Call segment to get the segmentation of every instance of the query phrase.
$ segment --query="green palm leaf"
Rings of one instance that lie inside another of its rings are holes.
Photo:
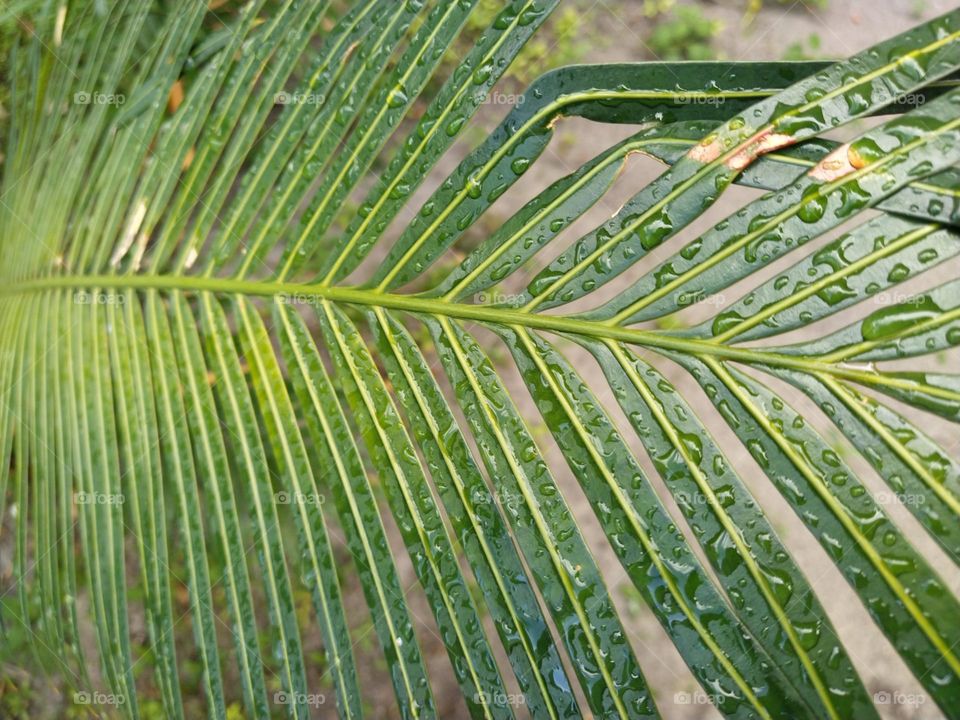
[[[0,550],[11,555],[15,578],[0,604],[4,643],[26,632],[32,657],[15,661],[52,670],[99,715],[248,717],[381,716],[371,705],[378,680],[392,686],[396,715],[423,719],[453,712],[448,685],[471,718],[657,717],[671,699],[659,694],[653,656],[622,609],[623,582],[634,589],[718,711],[736,718],[878,717],[860,659],[852,651],[767,499],[772,488],[824,551],[929,699],[948,717],[960,717],[960,600],[951,585],[960,552],[960,458],[946,440],[960,418],[956,347],[960,342],[960,285],[943,277],[958,257],[960,11],[951,12],[840,63],[659,63],[562,67],[537,79],[496,128],[429,191],[421,188],[558,0],[506,0],[470,52],[447,71],[449,51],[478,2],[358,0],[338,15],[338,4],[256,0],[241,7],[135,2],[20,3],[10,13],[29,13],[10,58],[10,119],[0,195]],[[506,205],[566,119],[641,127],[536,194],[451,263],[448,258]],[[661,161],[666,169],[603,223],[578,237],[636,153]],[[705,221],[736,183],[756,195],[719,221]]]

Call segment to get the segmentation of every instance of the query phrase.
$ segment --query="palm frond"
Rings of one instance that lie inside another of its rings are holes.
[[[664,702],[648,669],[657,660],[636,641],[605,558],[614,558],[719,712],[737,718],[878,718],[861,659],[852,655],[758,487],[773,487],[828,556],[924,692],[947,717],[960,717],[960,601],[950,584],[960,557],[960,461],[943,440],[960,419],[960,284],[944,280],[959,251],[960,11],[950,12],[839,63],[656,63],[562,67],[538,78],[496,128],[435,185],[439,165],[558,0],[510,0],[452,71],[448,53],[478,2],[359,0],[338,14],[338,3],[252,0],[241,7],[131,2],[29,3],[10,62],[10,122],[0,199],[0,528],[0,547],[12,553],[16,600],[0,604],[5,630],[25,628],[38,664],[53,667],[77,692],[104,690],[120,715],[190,717],[199,704],[212,717],[316,714],[331,687],[341,717],[369,716],[370,677],[390,677],[398,716],[430,718],[449,712],[430,647],[441,646],[470,717],[513,718],[521,701],[534,718],[657,717]],[[500,220],[496,213],[550,145],[565,118],[640,127]],[[590,220],[634,154],[660,160],[666,169],[593,230],[571,238],[572,225]],[[754,196],[718,223],[706,219],[736,183]],[[185,691],[185,658],[199,664],[199,702]],[[913,497],[900,514],[880,494]]]

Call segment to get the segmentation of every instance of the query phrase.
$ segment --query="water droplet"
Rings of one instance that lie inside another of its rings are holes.
[[[408,101],[408,97],[404,89],[400,84],[391,90],[387,98],[387,103],[388,107],[393,108],[403,107]]]

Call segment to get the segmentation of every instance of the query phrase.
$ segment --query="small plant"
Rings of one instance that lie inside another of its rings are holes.
[[[783,59],[789,61],[804,61],[817,59],[821,45],[821,41],[818,34],[812,33],[804,40],[791,43],[784,52]]]
[[[712,46],[713,39],[722,30],[722,23],[706,16],[696,5],[678,5],[666,16],[659,18],[646,43],[656,58],[664,60],[705,60],[715,58],[716,54]]]

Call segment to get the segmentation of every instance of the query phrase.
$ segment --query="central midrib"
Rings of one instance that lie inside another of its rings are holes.
[[[576,317],[535,313],[489,306],[449,302],[434,298],[351,287],[191,276],[130,274],[124,275],[54,276],[11,284],[0,288],[0,296],[68,289],[146,289],[286,298],[293,303],[309,304],[310,299],[321,299],[339,303],[376,307],[504,325],[517,325],[556,333],[614,340],[635,345],[674,351],[697,356],[713,356],[751,364],[787,367],[839,376],[872,383],[885,381],[884,375],[873,370],[841,364],[827,363],[809,356],[780,354],[759,349],[726,345],[709,340],[673,336],[655,331],[609,325]]]

